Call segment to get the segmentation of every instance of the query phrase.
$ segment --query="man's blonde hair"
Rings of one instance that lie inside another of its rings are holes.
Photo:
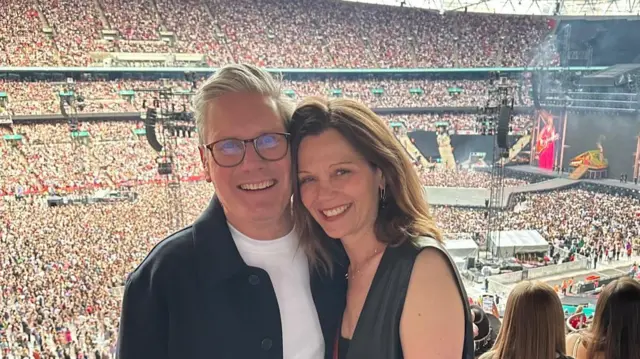
[[[282,119],[286,127],[291,117],[293,109],[293,104],[282,92],[279,79],[275,79],[270,73],[253,65],[247,64],[230,64],[221,68],[201,85],[193,99],[193,107],[199,141],[201,145],[205,145],[205,127],[207,115],[207,109],[211,101],[228,93],[254,93],[269,97],[273,100],[278,114]]]

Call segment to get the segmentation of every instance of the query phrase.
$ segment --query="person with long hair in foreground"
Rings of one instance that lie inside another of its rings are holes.
[[[593,320],[590,328],[582,332],[567,336],[567,348],[572,351],[573,355],[576,359],[640,359],[640,283],[630,278],[624,277],[608,284],[601,293],[597,302]]]
[[[537,281],[524,281],[516,285],[511,292],[507,300],[506,308],[500,331],[495,344],[491,350],[480,357],[480,359],[549,359],[566,358],[564,313],[560,299],[551,286],[543,282]]]
[[[334,358],[369,359],[427,358],[432,359],[473,358],[473,334],[466,294],[455,266],[442,245],[441,236],[429,211],[418,176],[404,149],[385,123],[367,107],[355,100],[339,99],[308,98],[299,105],[293,115],[291,126],[293,170],[298,179],[294,183],[293,209],[295,225],[313,270],[330,273],[335,272],[335,251],[328,250],[339,241],[345,255],[337,265],[347,269],[348,286],[345,309],[340,328],[335,334]]]

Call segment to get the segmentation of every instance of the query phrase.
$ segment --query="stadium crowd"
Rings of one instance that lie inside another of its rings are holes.
[[[22,140],[5,140],[0,145],[0,150],[3,155],[0,159],[0,168],[7,169],[0,174],[0,194],[31,193],[42,193],[54,191],[74,191],[85,188],[116,186],[126,183],[146,183],[160,180],[156,167],[157,153],[148,145],[142,122],[129,121],[117,122],[88,121],[79,123],[79,133],[85,133],[87,137],[82,137],[72,140],[67,123],[15,124],[11,129],[0,127],[3,131],[0,135],[15,135],[22,136]],[[426,169],[422,174],[424,184],[430,186],[463,187],[467,186],[485,188],[489,186],[489,176],[483,173],[466,171],[452,172],[438,170],[436,175]],[[178,138],[175,153],[180,175],[183,180],[199,178],[201,170],[197,152],[197,141],[195,137],[189,138]],[[415,116],[394,115],[382,117],[390,123],[402,122],[411,126],[413,130],[432,130],[437,121],[450,121],[455,128],[458,117],[424,116],[425,120],[418,125]],[[515,186],[525,183],[521,180],[508,179],[506,184]]]
[[[67,124],[14,125],[13,131],[26,137],[19,144],[5,140],[0,146],[2,172],[0,182],[6,195],[0,203],[0,285],[1,289],[0,348],[6,357],[21,358],[108,357],[113,354],[118,323],[119,301],[123,280],[157,241],[177,228],[169,216],[178,208],[168,198],[161,178],[157,175],[156,154],[148,145],[144,137],[133,132],[140,127],[136,122],[82,122],[79,129],[90,133],[90,139],[70,141]],[[551,242],[582,254],[609,258],[609,253],[621,253],[623,258],[630,243],[640,237],[640,227],[634,215],[640,211],[640,202],[633,198],[578,189],[526,195],[504,217],[503,229],[536,229]],[[195,138],[179,138],[176,160],[183,182],[181,207],[186,223],[191,222],[203,208],[212,194],[212,187],[201,180]],[[439,226],[447,233],[482,233],[484,229],[484,210],[445,207],[433,207]],[[138,193],[137,201],[69,205],[51,208],[47,206],[46,197],[37,194],[55,193],[81,196],[90,195],[100,188],[129,188]],[[487,187],[490,179],[487,173],[462,170],[456,172],[437,169],[421,173],[425,185],[455,187]],[[517,186],[528,182],[521,179],[507,179],[507,185]],[[36,195],[27,195],[30,184],[36,191]]]
[[[0,127],[0,135],[9,135],[0,145],[0,359],[107,358],[114,357],[123,281],[160,239],[179,228],[174,214],[184,213],[183,224],[191,223],[211,199],[213,187],[202,180],[196,138],[178,138],[174,161],[182,183],[180,204],[168,198],[164,180],[157,172],[157,155],[147,143],[141,122],[80,122],[78,137],[71,139],[67,123],[16,124]],[[80,5],[68,0],[54,0],[50,3],[14,1],[0,3],[0,66],[216,66],[236,60],[276,68],[378,68],[523,66],[527,64],[531,53],[555,24],[547,18],[460,13],[447,13],[329,1],[295,0],[284,5],[278,0],[180,0],[96,0]],[[538,230],[550,243],[588,257],[612,261],[625,256],[640,237],[639,199],[582,188],[520,195],[517,206],[505,210],[500,230]],[[363,78],[286,79],[282,90],[295,101],[307,95],[343,96],[358,99],[375,108],[424,107],[474,107],[484,105],[486,82],[470,80]],[[84,97],[82,113],[142,112],[153,100],[154,93],[143,91],[165,86],[187,93],[195,84],[181,80],[108,80],[97,77],[76,82],[75,91]],[[0,102],[15,115],[59,114],[61,82],[0,79],[0,92],[7,95]],[[435,206],[432,210],[444,233],[483,233],[486,229],[485,210]],[[388,123],[403,122],[409,130],[434,130],[437,122],[448,122],[451,130],[475,132],[478,126],[472,115],[446,113],[384,116]],[[424,186],[488,188],[491,177],[486,173],[467,170],[419,169]],[[101,189],[133,191],[138,195],[119,200],[49,207],[47,194],[67,195],[82,200]],[[512,122],[513,131],[526,131],[532,119],[527,115],[517,115]],[[530,105],[525,88],[512,79],[518,104]],[[119,57],[119,53],[170,54],[165,61],[153,56]],[[521,178],[506,178],[506,186],[520,186],[530,181]],[[175,100],[175,107],[186,109],[188,96]],[[200,54],[185,60],[177,54]]]
[[[455,171],[442,169],[437,169],[432,171],[428,170],[419,170],[420,175],[423,185],[435,187],[477,188],[489,188],[491,184],[491,174],[487,172],[460,169]],[[504,186],[509,187],[515,187],[527,184],[529,182],[520,178],[508,178],[508,177],[503,180]]]
[[[175,229],[168,226],[167,214],[176,209],[169,206],[162,186],[137,186],[138,201],[64,206],[50,209],[43,198],[27,197],[19,201],[2,201],[0,209],[0,289],[0,349],[2,358],[86,358],[110,358],[116,337],[123,280],[144,257],[157,241]],[[182,185],[182,194],[189,199],[181,204],[190,221],[203,208],[211,194],[209,186],[202,182]]]
[[[636,219],[640,209],[640,200],[614,192],[610,193],[581,189],[570,189],[545,193],[520,194],[519,204],[501,218],[501,230],[536,230],[551,243],[559,247],[565,247],[575,253],[591,258],[598,257],[599,260],[626,257],[629,249],[633,248],[636,240],[640,238],[640,222]],[[439,225],[445,232],[456,233],[479,233],[483,235],[486,231],[485,210],[445,207],[434,207],[434,213]]]
[[[137,53],[200,54],[203,59],[195,62],[183,61],[172,56],[166,62],[153,58],[128,60],[112,57],[120,66],[169,65],[173,66],[206,64],[216,66],[232,61],[249,62],[268,67],[304,68],[481,67],[526,65],[531,51],[544,37],[555,23],[543,17],[495,15],[450,12],[443,14],[425,10],[330,1],[295,0],[284,4],[276,0],[208,0],[203,2],[192,0],[178,2],[141,0],[103,0],[86,2],[81,6],[70,0],[56,0],[45,5],[39,2],[17,1],[0,3],[0,40],[0,66],[104,66],[105,53],[133,52]]]
[[[54,358],[105,355],[112,355],[117,327],[122,282],[157,241],[176,229],[169,217],[178,210],[175,203],[168,199],[164,186],[160,184],[144,184],[132,187],[138,196],[136,201],[68,205],[48,208],[45,197],[27,196],[17,200],[12,196],[0,202],[0,287],[4,289],[1,294],[0,345],[6,357],[21,358]],[[535,229],[552,242],[570,247],[584,255],[613,251],[620,252],[631,240],[640,236],[640,228],[634,214],[640,210],[640,201],[626,197],[575,189],[541,194],[523,195],[517,208],[512,208],[504,218],[502,229]],[[484,211],[446,207],[434,207],[433,211],[441,228],[448,233],[470,233],[484,231]],[[184,212],[185,222],[190,223],[206,205],[213,189],[206,181],[183,182],[181,207]],[[427,180],[434,184],[457,186],[482,186],[488,182],[487,175],[476,172],[458,172],[434,171]],[[135,160],[142,147],[132,149],[131,156],[125,154],[122,161],[112,165],[123,169],[118,174],[127,178],[127,171],[142,166]],[[72,167],[60,166],[58,178],[79,178]],[[143,166],[135,173],[152,175],[156,166]],[[31,163],[32,169],[44,174],[43,162]],[[76,194],[92,194],[95,189],[76,189]],[[96,151],[101,155],[117,157],[123,155]],[[194,158],[195,153],[183,152],[184,156]],[[512,185],[524,183],[514,179]]]

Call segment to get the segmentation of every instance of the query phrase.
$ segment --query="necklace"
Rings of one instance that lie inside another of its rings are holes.
[[[381,248],[376,248],[374,252],[363,261],[359,266],[352,269],[348,271],[345,275],[345,279],[353,278],[358,274],[359,274],[362,269],[368,264],[370,260],[378,254],[381,250]]]

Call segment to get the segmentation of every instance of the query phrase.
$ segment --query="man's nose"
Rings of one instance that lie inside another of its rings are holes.
[[[248,168],[259,168],[265,165],[266,160],[259,156],[252,142],[248,142],[250,143],[246,143],[245,154],[244,158],[240,166]]]

